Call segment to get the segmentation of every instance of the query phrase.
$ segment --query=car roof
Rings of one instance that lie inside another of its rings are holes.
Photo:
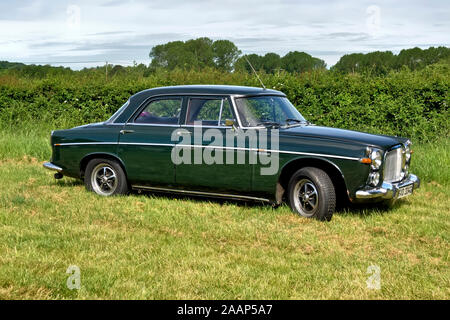
[[[176,94],[184,95],[185,94],[194,94],[217,95],[240,95],[244,96],[265,95],[280,95],[285,96],[285,94],[280,91],[270,89],[266,89],[255,87],[240,86],[226,85],[179,85],[175,86],[160,87],[144,90],[134,95],[140,97],[144,96],[149,97],[153,95]]]
[[[143,102],[152,97],[168,95],[178,95],[182,96],[187,95],[215,95],[220,96],[224,95],[239,96],[257,96],[268,95],[287,96],[283,93],[276,90],[242,86],[218,85],[181,85],[177,86],[159,87],[141,91],[130,97],[128,106],[113,120],[116,123],[123,123],[132,115]]]

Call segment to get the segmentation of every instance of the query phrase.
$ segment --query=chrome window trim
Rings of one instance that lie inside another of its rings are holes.
[[[244,129],[247,127],[243,127],[242,124],[239,113],[238,114],[237,106],[235,101],[236,97],[241,97],[239,96],[231,96],[231,99],[234,112],[240,128]]]
[[[129,106],[131,102],[130,99],[131,101],[130,97],[119,109],[123,107],[123,109],[115,116],[114,116],[115,114],[112,115],[109,119],[104,122],[108,124],[113,124],[115,120],[117,120]]]
[[[168,96],[182,96],[186,97],[193,96],[197,97],[206,96],[218,96],[229,97],[233,106],[234,104],[234,98],[242,98],[256,96],[273,96],[288,97],[284,94],[269,93],[253,94],[247,95],[243,94],[223,93],[217,93],[213,94],[209,93],[190,93],[181,92],[177,93],[167,93],[155,94],[148,97],[144,99],[144,101],[135,109],[137,110],[145,103],[150,99],[159,97]],[[233,108],[236,114],[237,111],[235,105]],[[128,99],[130,103],[133,96]],[[122,114],[128,107],[121,112]],[[236,115],[237,119],[238,117],[237,113]],[[146,90],[151,90],[150,88]],[[128,118],[127,124],[129,120]],[[239,118],[238,121],[239,123]]]
[[[217,126],[220,126],[220,123],[223,109],[224,103],[224,97],[223,99],[222,97],[221,102],[219,113],[219,118],[217,124]]]
[[[178,124],[166,124],[148,123],[136,123],[132,122],[134,123],[128,123],[124,124],[127,125],[131,126],[134,125],[141,126],[145,126],[162,127],[173,127],[177,128],[181,126]]]
[[[180,95],[176,94],[178,95],[160,95],[151,96],[147,98],[135,109],[133,113],[127,120],[125,124],[126,125],[130,124],[146,125],[169,126],[179,126],[180,124],[181,118],[179,115],[178,119],[178,123],[176,124],[172,124],[150,123],[136,123],[135,121],[139,116],[140,112],[141,112],[147,108],[153,101],[164,100],[159,98],[163,98],[169,96],[169,100],[176,100],[178,96],[179,100],[180,98],[180,116],[181,114],[182,109],[183,111],[183,107],[185,96]]]
[[[245,127],[243,126],[241,121],[240,116],[237,110],[237,105],[235,101],[235,99],[252,97],[267,96],[274,96],[287,98],[287,96],[286,95],[268,94],[264,94],[260,95],[235,95],[231,96],[232,104],[233,104],[237,120],[238,120],[239,127],[242,129],[257,129],[266,128],[265,126],[261,125],[262,126],[257,126]],[[300,125],[302,124],[297,124]]]
[[[182,125],[176,124],[162,124],[140,123],[113,123],[107,125],[118,125],[122,126],[127,125],[147,126],[162,127],[179,127]]]
[[[229,99],[231,102],[230,106],[232,110],[236,115],[236,111],[233,107],[233,103],[231,95],[211,95],[211,93],[207,99],[213,100],[215,97],[217,101],[218,100],[221,99],[221,103],[219,115],[218,125],[217,126],[209,125],[200,127],[207,128],[219,128],[228,127],[232,128],[229,126],[221,126],[219,125],[221,118],[224,102],[224,100]],[[185,123],[180,125],[182,126],[186,126],[199,127],[201,126],[197,126],[191,124],[187,124],[187,120],[189,107],[189,103],[191,99],[191,98],[198,99],[202,97],[204,95],[199,94],[197,95],[189,95],[185,97],[187,99],[186,108],[186,112],[184,122]]]
[[[193,125],[181,125],[182,128],[217,128],[230,129],[233,127],[231,126],[218,126],[208,125],[202,126],[204,125],[199,126]]]

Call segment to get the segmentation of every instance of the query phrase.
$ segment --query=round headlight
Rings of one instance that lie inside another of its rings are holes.
[[[379,184],[380,180],[380,174],[378,172],[374,172],[369,174],[369,184],[373,186],[377,186]]]
[[[371,166],[373,170],[378,170],[380,167],[382,163],[382,154],[379,150],[375,150],[371,152],[370,157],[372,161],[372,162]]]
[[[406,162],[409,162],[411,158],[411,151],[410,146],[409,144],[405,146],[405,158]]]

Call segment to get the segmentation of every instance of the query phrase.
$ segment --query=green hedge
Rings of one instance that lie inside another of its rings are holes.
[[[437,64],[418,71],[401,70],[382,77],[373,77],[356,74],[341,75],[328,71],[315,72],[298,75],[283,73],[276,75],[261,74],[266,87],[283,91],[306,118],[316,124],[363,131],[404,136],[423,141],[433,140],[449,133],[449,107],[450,68],[449,64]],[[51,76],[42,79],[26,78],[8,73],[0,74],[0,128],[25,128],[31,126],[41,126],[47,128],[66,128],[81,124],[105,120],[133,94],[146,88],[182,84],[225,84],[259,86],[258,82],[251,74],[223,73],[216,70],[190,71],[175,70],[170,72],[156,72],[147,77],[135,74],[118,74],[106,80],[103,73],[75,72],[71,74]]]

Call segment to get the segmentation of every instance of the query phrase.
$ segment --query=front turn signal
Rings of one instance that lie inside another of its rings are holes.
[[[364,164],[371,164],[372,162],[373,161],[369,158],[361,158],[359,161]]]

